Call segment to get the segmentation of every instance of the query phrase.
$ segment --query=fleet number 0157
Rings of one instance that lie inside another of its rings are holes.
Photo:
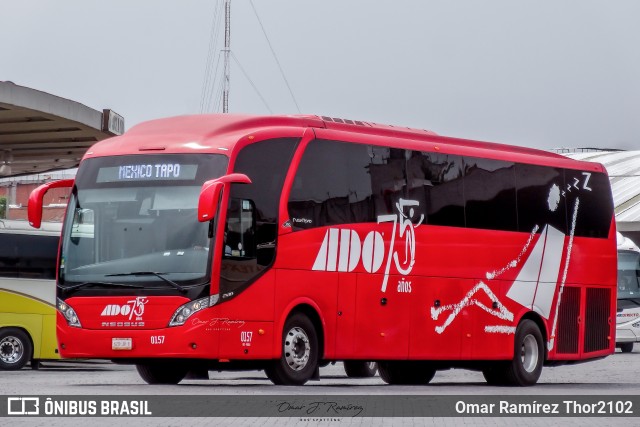
[[[151,344],[163,344],[165,341],[165,336],[152,336],[150,337],[151,341]]]

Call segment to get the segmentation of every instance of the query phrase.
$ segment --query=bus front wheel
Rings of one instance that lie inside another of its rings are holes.
[[[319,347],[317,333],[313,324],[308,317],[301,313],[296,313],[287,319],[283,330],[282,345],[282,353],[281,358],[273,362],[264,370],[267,376],[275,385],[302,385],[312,378],[318,368],[319,358]]]
[[[182,364],[167,362],[154,362],[156,363],[141,364],[137,364],[136,368],[139,374],[144,381],[149,384],[165,384],[172,385],[177,384],[184,379],[188,372],[188,368]]]
[[[19,370],[25,366],[32,356],[32,345],[29,336],[23,330],[16,328],[5,328],[0,330],[0,370]]]

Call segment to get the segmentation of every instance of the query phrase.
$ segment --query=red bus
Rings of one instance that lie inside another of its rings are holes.
[[[161,119],[137,125],[121,136],[97,143],[85,154],[74,180],[46,184],[33,192],[29,204],[30,223],[39,227],[43,194],[54,186],[73,186],[63,228],[57,275],[57,336],[62,357],[107,359],[134,364],[147,383],[179,383],[189,370],[262,369],[275,384],[300,384],[319,377],[319,366],[332,361],[377,362],[382,379],[389,384],[427,384],[438,370],[460,367],[482,371],[489,384],[532,385],[538,380],[542,367],[603,357],[615,352],[616,234],[610,185],[603,166],[533,149],[444,137],[425,131],[316,116],[278,116],[204,115]]]

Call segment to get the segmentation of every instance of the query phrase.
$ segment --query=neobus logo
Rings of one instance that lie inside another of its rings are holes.
[[[422,214],[416,224],[412,222],[415,213],[413,208],[419,206],[419,201],[400,199],[396,206],[399,214],[381,215],[377,218],[378,224],[385,222],[393,222],[392,235],[387,249],[382,234],[378,231],[372,230],[365,237],[363,243],[356,230],[331,228],[327,231],[313,265],[312,270],[325,271],[352,272],[362,260],[363,268],[369,273],[377,273],[385,263],[385,272],[381,290],[385,293],[392,259],[398,274],[409,275],[415,263],[415,229],[425,220]],[[404,240],[405,253],[401,261],[398,251],[394,249],[396,238]],[[404,213],[407,207],[409,212]]]
[[[130,320],[135,316],[138,320],[143,314],[145,305],[149,300],[145,297],[138,297],[134,300],[127,301],[127,304],[122,305],[112,304],[106,305],[102,312],[100,316],[120,316],[118,315],[127,316],[128,314]]]

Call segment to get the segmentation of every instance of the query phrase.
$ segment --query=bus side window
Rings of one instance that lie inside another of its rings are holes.
[[[288,210],[294,232],[319,227],[351,223],[376,222],[371,168],[372,158],[371,147],[367,145],[325,140],[314,140],[307,147],[300,162],[288,202]],[[384,207],[386,202],[382,199],[378,199]],[[377,155],[388,153],[388,149]],[[384,197],[384,192],[380,189],[380,195]],[[400,180],[404,179],[400,173]]]
[[[36,279],[55,279],[56,264],[58,243],[58,236],[11,233],[1,233],[2,244],[0,247],[0,276],[3,277]]]
[[[530,233],[537,226],[541,228],[547,225],[552,226],[567,235],[566,198],[561,197],[554,212],[549,207],[549,196],[553,186],[564,189],[565,175],[563,169],[552,168],[526,164],[516,164],[516,179],[518,214],[518,231]]]
[[[407,197],[418,202],[416,217],[424,214],[426,224],[459,227],[465,227],[463,180],[463,164],[461,156],[439,153],[414,151],[408,152],[407,169],[407,180],[408,184]]]
[[[518,227],[516,196],[515,163],[510,162],[470,157],[464,157],[465,168],[464,183],[465,206],[466,226],[471,228],[516,231]]]

